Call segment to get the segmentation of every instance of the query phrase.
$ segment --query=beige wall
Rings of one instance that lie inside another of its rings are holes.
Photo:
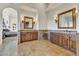
[[[48,29],[47,24],[48,26],[47,22],[48,23],[47,15],[45,9],[46,11],[45,5],[43,4],[39,4],[38,7],[38,17],[39,25],[39,29]]]

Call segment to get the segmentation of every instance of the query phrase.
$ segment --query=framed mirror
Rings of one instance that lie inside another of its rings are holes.
[[[58,28],[61,29],[75,29],[76,27],[76,12],[75,14],[76,8],[73,8],[73,9],[63,12],[59,14],[58,15]]]
[[[24,29],[32,29],[33,27],[33,17],[30,17],[24,16],[24,23],[23,21],[24,25]]]

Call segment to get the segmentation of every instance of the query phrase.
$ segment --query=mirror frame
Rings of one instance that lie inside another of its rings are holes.
[[[63,12],[59,14],[58,15],[58,29],[76,29],[76,8],[72,8],[74,9],[71,9],[67,11]],[[72,25],[74,26],[70,27],[61,27],[59,24],[60,24],[59,21],[60,20],[62,19],[59,19],[60,16],[69,12],[72,12],[72,20],[73,24]]]
[[[32,19],[32,27],[30,28],[25,28],[25,24],[24,27],[24,29],[33,29],[33,17],[24,16],[24,24],[26,19],[26,18],[31,19]]]

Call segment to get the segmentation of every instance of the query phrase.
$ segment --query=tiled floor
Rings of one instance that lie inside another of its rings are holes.
[[[18,54],[18,55],[27,56],[71,56],[75,55],[75,54],[69,51],[58,46],[49,42],[50,41],[44,40],[35,40],[37,41],[32,41],[23,43],[19,45]]]
[[[50,41],[44,40],[39,40],[31,41],[23,43],[18,46],[17,42],[19,42],[16,40],[19,40],[15,37],[11,37],[4,39],[3,43],[0,47],[0,55],[3,56],[15,56],[19,55],[24,56],[30,56],[28,55],[33,56],[59,56],[66,55],[71,56],[69,55],[74,55],[74,53],[73,53],[58,46],[49,42]]]
[[[18,47],[17,42],[18,42],[16,37],[7,37],[9,38],[5,38],[3,41],[3,43],[0,47],[0,55],[3,56],[13,56],[17,55],[17,45]]]

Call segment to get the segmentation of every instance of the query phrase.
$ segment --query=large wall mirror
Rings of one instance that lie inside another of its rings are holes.
[[[75,29],[76,27],[76,12],[75,14],[76,8],[73,8],[73,9],[63,12],[59,14],[58,15],[58,28],[61,29]]]
[[[30,17],[24,16],[24,29],[33,29],[33,17]]]

